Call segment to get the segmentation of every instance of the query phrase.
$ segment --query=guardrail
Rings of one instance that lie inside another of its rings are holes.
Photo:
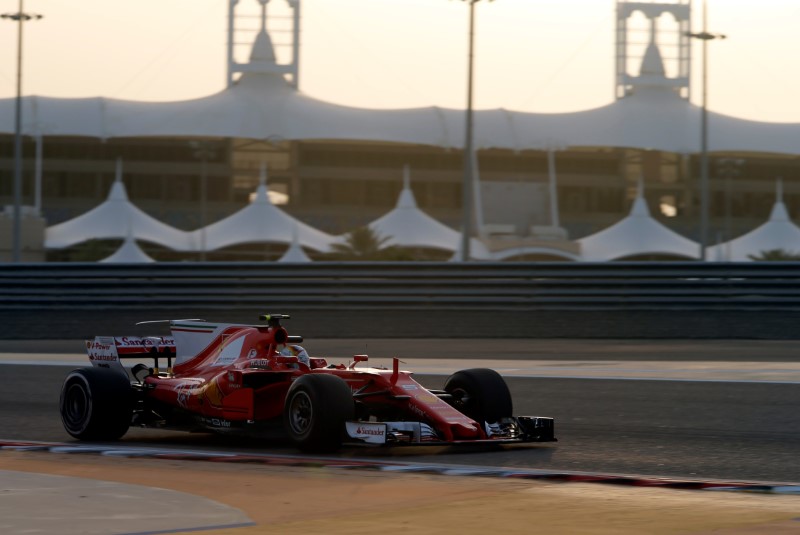
[[[166,263],[133,265],[75,264],[0,265],[0,338],[78,338],[104,334],[137,334],[136,321],[175,318],[205,318],[212,321],[253,322],[261,312],[292,313],[291,332],[309,337],[368,338],[372,337],[675,338],[800,338],[800,263],[758,263],[724,264],[691,262],[668,263],[317,263],[297,265],[254,263]]]
[[[287,305],[330,309],[353,308],[453,309],[473,305],[485,310],[518,309],[663,309],[667,308],[716,309],[773,309],[800,308],[800,263],[674,263],[400,263],[318,263],[294,265],[254,263],[169,263],[130,265],[76,264],[0,265],[0,306],[6,309],[68,308],[72,310],[122,307],[152,309],[182,307],[224,308],[257,306],[276,310]]]

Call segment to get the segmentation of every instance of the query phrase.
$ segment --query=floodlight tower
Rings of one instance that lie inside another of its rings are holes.
[[[297,89],[299,85],[300,10],[300,0],[284,0],[291,14],[273,14],[267,17],[267,6],[273,0],[248,0],[248,6],[238,6],[241,0],[228,0],[228,33],[226,86],[230,87],[235,81],[235,74],[248,72],[261,73],[275,73],[287,76],[290,84]],[[236,54],[238,46],[253,47],[252,34],[256,33],[256,41],[260,40],[265,41],[269,50],[274,50],[274,46],[291,49],[289,62],[279,64],[276,58],[251,58],[247,63],[237,61]],[[256,3],[260,4],[260,13],[254,14],[252,10]],[[278,35],[282,38],[274,44],[270,34]],[[260,23],[257,28],[251,27],[254,19]],[[252,9],[247,11],[241,7]]]
[[[15,111],[14,162],[13,197],[14,195],[13,210],[12,257],[13,263],[19,263],[21,259],[22,237],[21,222],[22,184],[22,73],[23,22],[41,19],[43,15],[24,13],[23,8],[23,0],[19,0],[17,13],[7,13],[0,15],[0,18],[15,21],[18,27],[17,34],[17,65]]]
[[[683,99],[689,99],[691,51],[689,32],[691,27],[691,0],[665,0],[649,2],[639,1],[617,0],[615,96],[618,100],[629,95],[639,86],[674,88]],[[677,30],[666,31],[658,26],[659,19],[665,14],[671,16],[677,25]],[[647,20],[647,26],[635,25],[630,19],[638,14],[643,15]],[[671,66],[675,76],[668,77],[663,69]],[[639,74],[632,74],[631,69],[641,67]],[[661,65],[660,71],[652,68]]]

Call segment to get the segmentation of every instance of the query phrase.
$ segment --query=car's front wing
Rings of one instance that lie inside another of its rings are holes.
[[[484,428],[487,438],[449,441],[442,438],[433,427],[423,422],[405,421],[392,422],[358,421],[346,422],[346,433],[350,443],[359,444],[392,446],[405,445],[490,444],[502,444],[530,442],[550,442],[557,441],[554,432],[554,419],[547,417],[521,416],[506,418],[496,423],[485,423]]]

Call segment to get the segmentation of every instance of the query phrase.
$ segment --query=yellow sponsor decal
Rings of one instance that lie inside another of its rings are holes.
[[[439,401],[438,397],[432,394],[428,393],[421,393],[413,397],[418,401],[426,403],[434,403]]]

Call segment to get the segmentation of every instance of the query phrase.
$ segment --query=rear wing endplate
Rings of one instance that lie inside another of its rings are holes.
[[[168,373],[172,371],[172,361],[175,355],[175,343],[173,338],[160,336],[136,337],[132,336],[112,337],[97,336],[92,340],[86,340],[87,354],[93,366],[112,369],[128,376],[127,372],[122,364],[121,359],[130,358],[144,359],[153,358],[154,373],[159,373],[160,359],[166,358]]]

